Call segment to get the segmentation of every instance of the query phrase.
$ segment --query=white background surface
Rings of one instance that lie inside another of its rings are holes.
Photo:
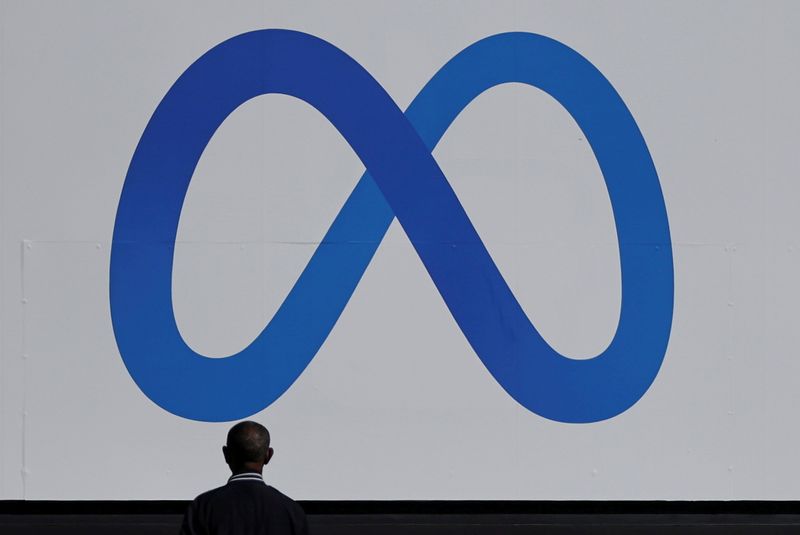
[[[335,328],[304,374],[280,400],[252,417],[271,428],[276,455],[266,473],[269,481],[296,499],[800,499],[800,433],[797,428],[800,270],[797,104],[800,7],[794,2],[236,2],[2,2],[2,99],[0,125],[2,352],[0,356],[0,499],[187,499],[226,479],[220,450],[228,424],[197,423],[171,415],[148,400],[128,376],[114,342],[108,307],[109,248],[116,208],[128,164],[143,128],[164,93],[189,64],[214,45],[241,32],[262,28],[291,28],[323,37],[356,58],[404,109],[434,72],[458,51],[484,36],[507,31],[529,31],[554,37],[587,57],[615,86],[639,123],[659,173],[674,242],[675,306],[672,336],[662,370],[648,393],[632,409],[606,422],[578,426],[548,421],[522,408],[497,385],[465,341],[399,225],[395,221]],[[610,203],[590,148],[572,119],[549,96],[529,87],[510,85],[490,90],[460,115],[434,153],[495,260],[535,325],[556,349],[576,359],[594,356],[608,344],[616,327],[620,297],[619,262]],[[209,144],[191,184],[180,224],[173,282],[176,316],[183,336],[194,349],[220,358],[245,347],[270,319],[364,169],[358,158],[322,116],[300,101],[276,95],[255,98],[232,114]]]

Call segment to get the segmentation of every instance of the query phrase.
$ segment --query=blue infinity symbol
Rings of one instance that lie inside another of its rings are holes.
[[[131,377],[152,401],[175,415],[202,421],[226,421],[247,417],[270,405],[291,386],[320,348],[342,312],[394,217],[399,221],[464,335],[493,377],[520,404],[543,417],[562,422],[592,422],[610,418],[628,409],[645,393],[658,373],[669,339],[673,309],[673,262],[668,220],[659,181],[646,144],[629,110],[604,76],[580,54],[551,38],[525,33],[500,34],[478,41],[455,56],[429,81],[404,114],[373,77],[343,51],[314,36],[288,30],[261,30],[233,37],[208,51],[181,75],[155,110],[133,155],[119,203],[114,230],[110,270],[111,317],[118,346]],[[611,201],[618,238],[622,280],[621,310],[617,330],[607,350],[589,360],[574,360],[558,354],[537,332],[508,286],[430,152],[456,117],[481,92],[509,81],[527,84],[547,92],[569,112],[586,136],[599,163]],[[246,349],[226,358],[208,358],[193,351],[181,337],[174,317],[171,287],[174,246],[182,205],[197,162],[217,128],[240,104],[269,92],[290,95],[309,103],[328,119],[353,148],[367,169],[274,317]]]

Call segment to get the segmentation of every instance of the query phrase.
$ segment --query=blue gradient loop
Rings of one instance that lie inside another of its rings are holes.
[[[610,418],[628,409],[645,393],[658,373],[669,339],[673,308],[673,260],[667,215],[656,170],[636,122],[614,88],[592,64],[570,48],[550,38],[528,33],[499,34],[478,41],[455,56],[426,84],[405,113],[358,63],[336,47],[312,35],[286,30],[262,30],[236,36],[209,50],[181,75],[155,110],[133,155],[119,203],[113,237],[110,271],[111,316],[118,347],[131,377],[152,401],[175,415],[202,421],[227,421],[247,417],[269,406],[291,386],[320,348],[342,312],[393,219],[397,217],[464,335],[493,377],[517,402],[543,417],[562,422],[592,422]],[[568,359],[552,349],[537,331],[510,290],[430,152],[456,117],[482,91],[511,81],[540,88],[557,100],[581,127],[597,159],[611,200],[617,233],[622,280],[621,310],[617,330],[607,350],[588,360]],[[228,358],[208,358],[193,351],[180,336],[174,316],[171,287],[174,246],[183,202],[197,162],[217,128],[240,104],[269,92],[290,95],[307,102],[327,118],[356,152],[367,169],[276,314],[249,346]]]

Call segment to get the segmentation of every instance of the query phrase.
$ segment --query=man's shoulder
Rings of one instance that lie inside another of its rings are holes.
[[[212,489],[202,493],[194,498],[193,504],[197,504],[206,503],[214,500],[214,498],[224,493],[227,485],[222,485],[222,486]]]
[[[296,501],[284,494],[280,491],[274,487],[265,484],[264,486],[271,497],[275,499],[276,501],[284,504],[288,507],[295,508],[300,508]]]

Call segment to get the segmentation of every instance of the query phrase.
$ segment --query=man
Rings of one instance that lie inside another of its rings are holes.
[[[181,535],[253,535],[257,534],[274,535],[306,535],[308,531],[305,515],[299,505],[272,487],[265,484],[262,477],[263,468],[273,456],[269,433],[265,427],[253,421],[243,421],[233,426],[228,433],[226,445],[222,448],[224,457],[233,474],[226,485],[200,495],[192,503],[185,514],[181,531]]]

